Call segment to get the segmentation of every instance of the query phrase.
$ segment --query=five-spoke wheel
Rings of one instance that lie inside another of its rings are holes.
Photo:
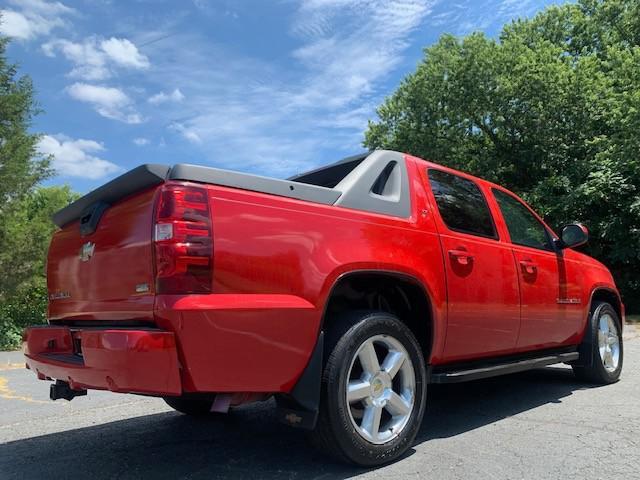
[[[617,369],[620,358],[620,340],[617,326],[615,321],[609,312],[604,312],[600,317],[598,323],[598,345],[600,357],[604,367],[609,372],[613,372]]]
[[[311,437],[317,446],[338,459],[365,466],[379,465],[393,461],[405,452],[411,445],[419,428],[424,414],[426,398],[426,366],[420,345],[409,328],[393,315],[383,312],[366,312],[358,311],[333,319],[331,327],[327,332],[321,402],[318,423]]]
[[[367,440],[376,444],[383,444],[398,436],[406,425],[410,417],[415,402],[415,373],[407,352],[398,340],[388,335],[377,335],[366,340],[360,347],[353,358],[348,375],[349,380],[346,393],[351,421],[360,435]]]

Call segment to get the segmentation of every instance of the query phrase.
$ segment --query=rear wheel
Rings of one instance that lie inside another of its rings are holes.
[[[213,399],[199,398],[171,397],[163,397],[164,401],[175,410],[184,414],[194,416],[203,416],[208,414],[211,412],[211,408],[213,404]]]
[[[321,404],[317,427],[312,434],[312,441],[324,451],[339,460],[364,466],[373,466],[388,463],[398,458],[411,446],[419,429],[424,414],[426,399],[426,370],[421,348],[411,331],[395,316],[382,312],[354,312],[346,317],[335,321],[333,330],[327,332],[326,364],[323,371]]]
[[[584,366],[577,365],[573,367],[575,375],[582,380],[598,384],[608,384],[616,382],[620,377],[623,361],[623,351],[622,326],[619,318],[615,310],[608,302],[594,302],[589,322],[588,330],[585,334],[585,342],[591,342],[592,348],[584,351],[591,351],[591,359],[580,359],[579,363]]]

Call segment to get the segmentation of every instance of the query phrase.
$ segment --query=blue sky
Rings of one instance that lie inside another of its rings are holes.
[[[67,183],[82,193],[141,163],[196,163],[278,177],[291,175],[363,150],[361,145],[368,118],[375,118],[375,108],[422,59],[422,50],[445,32],[463,35],[479,29],[494,37],[504,23],[518,16],[531,16],[554,1],[546,0],[234,0],[122,0],[69,0],[50,2],[39,0],[1,0],[3,20],[0,31],[14,39],[7,51],[11,61],[19,63],[21,72],[32,77],[43,114],[36,118],[32,129],[45,135],[39,145],[41,152],[53,155],[57,175],[49,184]]]

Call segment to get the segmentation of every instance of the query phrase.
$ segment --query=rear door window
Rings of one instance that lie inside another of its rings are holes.
[[[444,222],[450,230],[490,238],[497,238],[495,226],[485,198],[479,187],[471,180],[436,169],[428,169],[428,176],[431,188],[436,200],[437,207]]]

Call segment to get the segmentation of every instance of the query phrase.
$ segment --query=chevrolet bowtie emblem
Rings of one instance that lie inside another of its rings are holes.
[[[87,261],[93,256],[95,248],[95,244],[91,242],[86,242],[88,243],[83,244],[80,250],[79,255],[81,261],[85,262]]]
[[[295,425],[301,422],[303,418],[293,412],[286,414],[285,418],[287,422],[293,425]]]

